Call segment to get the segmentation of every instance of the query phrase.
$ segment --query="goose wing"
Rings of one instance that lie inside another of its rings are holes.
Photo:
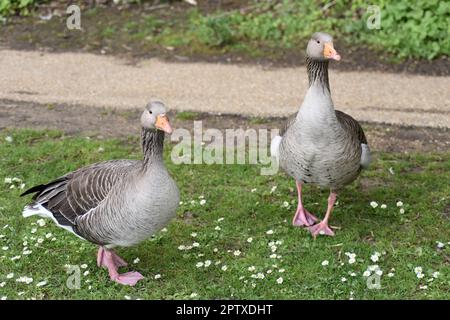
[[[353,118],[349,115],[341,111],[336,110],[336,116],[339,122],[346,131],[350,133],[350,137],[360,144],[362,149],[361,158],[361,168],[367,168],[371,161],[370,151],[365,134],[360,124]]]
[[[49,183],[36,186],[24,192],[21,196],[34,193],[33,200],[35,202],[26,208],[24,215],[33,215],[33,208],[43,209],[52,214],[53,218],[59,225],[64,226],[72,227],[77,216],[83,215],[98,205],[107,195],[113,186],[125,176],[133,168],[137,161],[129,160],[113,160],[90,165],[69,173]],[[38,209],[34,214],[43,214]]]

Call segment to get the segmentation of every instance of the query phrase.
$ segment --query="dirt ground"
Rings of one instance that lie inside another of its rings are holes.
[[[126,138],[130,136],[139,136],[139,120],[141,109],[129,110],[122,110],[59,104],[51,104],[43,105],[27,102],[20,102],[8,100],[0,100],[0,130],[12,128],[59,129],[70,135],[83,135],[100,138]],[[409,153],[414,152],[437,152],[448,151],[450,147],[450,129],[445,129],[379,124],[363,123],[362,123],[373,151],[379,151]],[[169,117],[174,128],[185,128],[192,131],[194,120],[201,120],[203,128],[231,129],[265,128],[269,129],[282,127],[286,120],[285,118],[266,118],[244,117],[233,115],[220,115],[204,113],[178,113],[170,112]]]
[[[308,77],[304,67],[288,68],[267,68],[260,66],[227,65],[216,63],[172,63],[155,58],[141,61],[138,65],[129,65],[127,60],[109,56],[103,56],[86,53],[45,53],[37,51],[0,50],[0,99],[34,102],[40,104],[55,103],[114,108],[125,110],[132,110],[144,105],[152,98],[162,99],[170,110],[220,113],[265,117],[285,117],[297,112],[308,88]],[[359,72],[339,71],[333,68],[341,62],[330,65],[330,82],[333,100],[336,109],[346,112],[358,120],[368,122],[450,128],[450,77],[440,77],[363,71]]]

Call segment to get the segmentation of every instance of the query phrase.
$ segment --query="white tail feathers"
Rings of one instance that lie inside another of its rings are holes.
[[[82,239],[81,237],[74,232],[72,227],[71,226],[61,225],[56,219],[51,212],[38,203],[34,203],[36,204],[25,206],[25,207],[22,213],[23,217],[27,218],[28,217],[35,215],[39,215],[40,217],[52,219],[58,226],[76,235]]]
[[[271,142],[270,149],[271,156],[276,158],[278,162],[279,158],[279,147],[282,140],[282,137],[280,136],[275,136],[272,140]]]
[[[363,169],[364,169],[368,168],[371,162],[371,158],[370,149],[368,145],[366,144],[361,144],[362,151],[361,156],[360,164]]]
[[[50,212],[41,205],[39,204],[35,204],[33,205],[29,205],[25,207],[23,212],[22,213],[23,217],[27,218],[28,217],[35,215],[39,215],[39,216],[47,218],[51,218],[52,216]]]

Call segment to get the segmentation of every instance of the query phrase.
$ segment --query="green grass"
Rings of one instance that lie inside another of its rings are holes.
[[[176,117],[179,120],[194,120],[200,115],[196,112],[188,111],[180,111],[182,112],[177,112]]]
[[[139,256],[140,262],[130,266],[145,275],[146,279],[133,288],[110,282],[106,271],[95,266],[96,247],[56,227],[49,219],[43,227],[36,224],[38,218],[21,218],[21,210],[30,198],[19,198],[21,191],[3,182],[4,178],[15,177],[22,179],[27,188],[47,181],[84,165],[112,158],[140,158],[137,137],[124,141],[87,139],[83,137],[69,137],[54,131],[11,130],[0,132],[0,235],[0,247],[9,247],[0,251],[0,283],[5,282],[0,288],[0,297],[6,296],[10,299],[122,299],[126,296],[145,299],[167,299],[190,298],[192,293],[198,293],[197,298],[278,299],[354,299],[419,299],[428,298],[449,299],[450,272],[449,261],[450,252],[449,221],[443,214],[448,208],[450,189],[448,185],[450,168],[450,153],[410,154],[378,153],[371,168],[341,194],[330,224],[341,227],[335,237],[319,237],[315,242],[306,231],[291,226],[290,221],[296,205],[295,183],[282,173],[272,176],[259,176],[260,167],[255,165],[173,165],[170,160],[170,143],[166,144],[165,157],[167,166],[180,187],[183,203],[179,208],[176,219],[162,232],[137,247],[117,250],[129,263]],[[362,273],[373,263],[370,258],[375,251],[383,253],[377,263],[384,272],[381,278],[381,289],[368,289]],[[307,186],[305,196],[308,209],[322,216],[326,205],[327,191]],[[87,264],[88,275],[82,276],[81,289],[71,290],[66,287],[65,264],[76,265]],[[272,241],[279,241],[276,252],[280,259],[269,258],[272,252],[268,244]],[[357,256],[356,263],[350,265],[344,252],[354,252]],[[198,242],[201,246],[181,252],[177,247]],[[14,280],[21,276],[33,277],[33,282],[27,285]],[[419,280],[413,270],[421,265],[425,277]],[[386,209],[370,207],[370,201],[388,205]],[[196,267],[197,262],[212,260],[210,267]],[[265,279],[250,278],[252,273],[264,272]],[[24,240],[32,254],[22,255]],[[431,282],[427,282],[436,270],[441,274]],[[444,249],[437,249],[436,240],[445,243]],[[402,201],[405,212],[400,213],[397,201]],[[35,286],[42,280],[49,281],[44,287]],[[199,205],[199,196],[203,196],[207,204]],[[6,135],[14,138],[11,143],[5,141]],[[321,266],[323,260],[329,260],[329,266]],[[393,278],[386,276],[395,267]],[[8,273],[14,273],[13,279],[6,279]],[[248,271],[249,266],[255,266],[255,272]],[[161,279],[153,279],[156,274],[162,274]],[[283,276],[282,285],[275,281]],[[19,260],[11,261],[13,256],[20,256]],[[239,257],[232,253],[240,249]],[[420,289],[420,285],[427,285],[428,289]],[[282,207],[286,200],[289,208]],[[355,278],[348,272],[356,272]],[[40,245],[38,238],[45,239]]]

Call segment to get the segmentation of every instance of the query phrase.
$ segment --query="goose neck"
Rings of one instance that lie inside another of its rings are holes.
[[[155,130],[147,129],[143,128],[141,133],[142,141],[141,139],[142,144],[142,148],[144,156],[144,160],[143,164],[145,168],[146,167],[154,162],[158,162],[162,161],[163,153],[164,136],[164,132],[160,130]]]
[[[330,88],[328,74],[328,61],[324,60],[324,61],[310,59],[308,56],[306,60],[307,64],[307,68],[309,83],[309,87],[316,86],[322,87],[324,91],[330,92]]]

